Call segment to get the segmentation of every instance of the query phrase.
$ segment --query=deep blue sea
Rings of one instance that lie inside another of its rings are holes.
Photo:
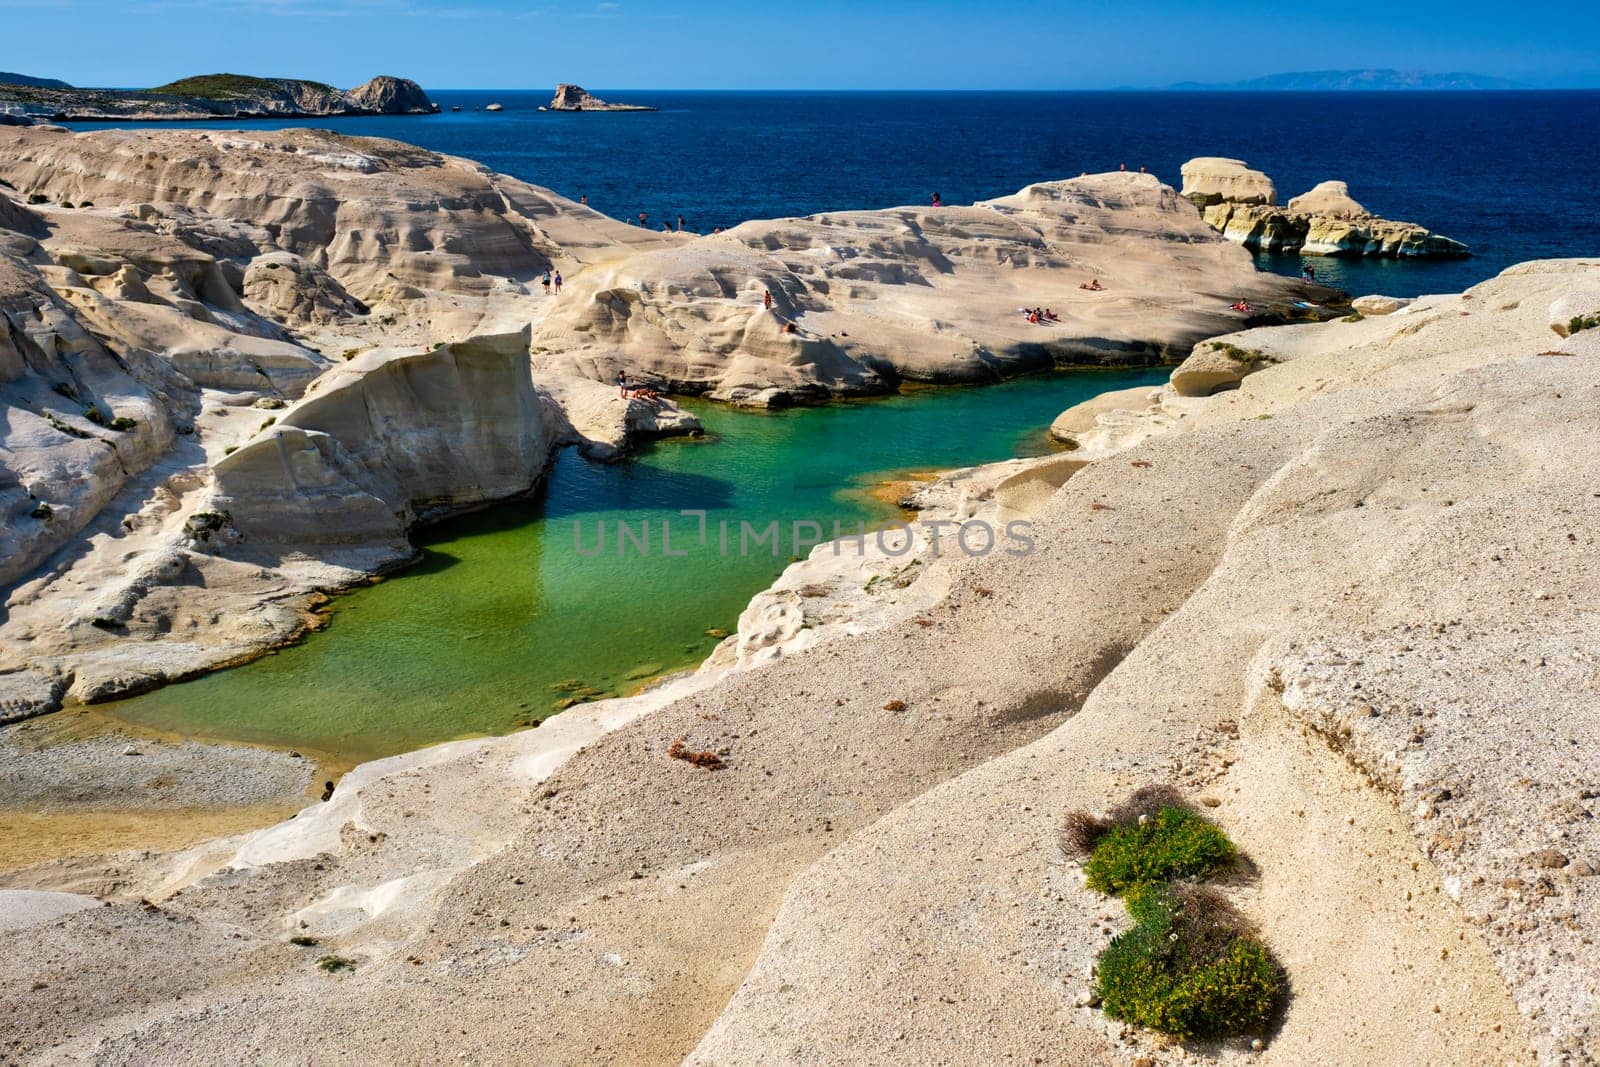
[[[1198,155],[1235,156],[1269,173],[1284,200],[1327,178],[1343,179],[1364,206],[1388,217],[1414,221],[1471,245],[1471,259],[1430,263],[1316,260],[1320,278],[1356,293],[1381,292],[1404,296],[1461,289],[1523,259],[1600,253],[1600,92],[1342,93],[954,92],[767,92],[595,91],[605,99],[656,105],[658,113],[539,113],[551,92],[539,91],[432,91],[444,113],[426,117],[379,117],[228,124],[260,128],[314,125],[356,134],[392,137],[468,158],[629,219],[645,210],[653,222],[681,214],[699,232],[749,219],[924,202],[936,190],[951,204],[1004,195],[1033,182],[1140,165],[1177,186],[1181,162]],[[1262,267],[1298,274],[1299,258],[1262,257]],[[476,110],[493,101],[505,106],[498,114]]]

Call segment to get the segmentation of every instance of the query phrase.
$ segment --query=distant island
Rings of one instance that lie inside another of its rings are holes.
[[[1165,87],[1170,91],[1475,91],[1513,89],[1523,87],[1506,79],[1465,72],[1437,73],[1388,69],[1367,69],[1294,72],[1280,73],[1237,82],[1221,83],[1182,82]]]
[[[74,88],[63,82],[16,74],[0,74],[0,117],[16,122],[88,120],[134,121],[432,114],[439,110],[416,82],[383,74],[349,91],[302,79],[266,78],[224,73],[190,77],[146,90]]]
[[[0,85],[16,85],[32,87],[62,89],[68,89],[73,88],[70,84],[62,80],[35,77],[11,72],[0,72]]]
[[[557,86],[552,102],[544,110],[559,111],[596,111],[627,112],[656,111],[655,107],[640,105],[609,103],[594,96],[579,86],[573,84],[563,83]]]

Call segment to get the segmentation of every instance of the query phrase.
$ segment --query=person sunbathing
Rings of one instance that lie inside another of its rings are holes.
[[[1088,291],[1103,291],[1103,287],[1096,277],[1089,282],[1080,285],[1080,289]]]
[[[1044,320],[1051,322],[1057,322],[1061,321],[1057,314],[1047,307],[1045,308],[1042,316]]]

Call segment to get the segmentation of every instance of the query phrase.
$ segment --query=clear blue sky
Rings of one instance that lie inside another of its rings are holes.
[[[955,3],[948,0],[793,0],[789,3],[640,0],[51,0],[0,0],[0,69],[60,78],[79,85],[148,86],[189,74],[221,71],[306,77],[349,87],[380,71],[414,77],[427,88],[544,88],[565,80],[599,88],[1096,88],[1156,86],[1182,80],[1229,81],[1282,71],[1377,67],[1482,73],[1543,87],[1600,86],[1600,2],[1573,0],[1522,2],[1375,0],[1293,3],[1240,0],[1225,4],[1176,0],[1076,0]]]

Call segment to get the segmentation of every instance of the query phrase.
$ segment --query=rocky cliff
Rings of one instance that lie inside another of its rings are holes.
[[[1453,257],[1470,255],[1467,245],[1430,231],[1415,223],[1390,221],[1376,216],[1351,197],[1344,182],[1326,181],[1279,208],[1273,183],[1264,173],[1250,169],[1243,161],[1204,156],[1183,165],[1183,194],[1199,208],[1206,222],[1229,239],[1257,251],[1330,256]]]
[[[253,545],[285,545],[301,551],[324,545],[388,546],[400,560],[412,554],[405,536],[421,516],[520,494],[531,488],[543,472],[564,425],[558,407],[534,386],[527,360],[526,330],[499,336],[481,336],[418,353],[366,354],[325,374],[265,432],[215,464],[213,493],[206,510],[229,516],[228,529]]]
[[[300,130],[261,134],[180,131],[88,133],[7,127],[0,145],[0,173],[33,207],[0,192],[0,396],[8,418],[0,435],[0,581],[11,586],[0,628],[0,718],[124,694],[261,651],[300,632],[318,590],[339,587],[410,557],[409,526],[433,513],[521,492],[536,481],[558,443],[589,440],[530,379],[525,329],[537,312],[528,284],[557,258],[571,271],[588,258],[661,244],[661,239],[470,163],[395,144]],[[613,458],[633,434],[694,430],[670,402],[622,402],[612,389],[582,405],[586,428],[617,420],[604,445]]]
[[[555,93],[547,109],[554,111],[656,111],[654,107],[638,105],[609,103],[596,97],[577,85],[563,83],[557,86]]]
[[[416,81],[384,75],[380,75],[348,91],[344,95],[351,105],[363,112],[386,115],[409,115],[434,113],[439,111],[438,105],[432,102]]]
[[[0,84],[0,110],[46,120],[182,120],[266,117],[281,118],[387,114],[426,114],[439,111],[415,82],[383,75],[346,92],[321,83],[297,79],[260,78],[228,74],[216,74],[187,78],[145,91]]]

